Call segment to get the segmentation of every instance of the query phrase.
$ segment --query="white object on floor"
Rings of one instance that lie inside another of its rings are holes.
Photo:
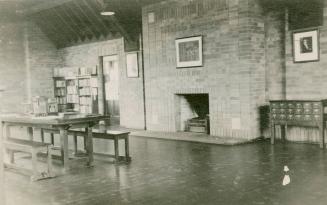
[[[285,175],[283,181],[282,185],[285,186],[289,184],[290,183],[290,179],[289,175]]]
[[[286,172],[290,171],[289,170],[288,166],[284,166],[284,171]]]

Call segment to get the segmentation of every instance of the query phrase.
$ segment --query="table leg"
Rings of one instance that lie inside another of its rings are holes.
[[[77,135],[75,134],[73,135],[74,145],[74,151],[75,157],[77,154],[77,149],[78,151],[77,142]]]
[[[44,131],[41,127],[40,132],[40,134],[42,143],[44,143]]]
[[[130,161],[129,150],[129,137],[128,134],[125,138],[125,155],[126,161]]]
[[[37,151],[33,149],[32,152],[32,164],[33,176],[31,177],[36,177],[38,176],[37,161]]]
[[[5,124],[2,122],[1,121],[0,134],[0,204],[6,204],[5,199],[4,176],[4,171],[3,154],[3,145],[4,131]]]
[[[54,145],[54,134],[52,133],[50,134],[51,140],[51,144]]]
[[[281,138],[282,142],[285,142],[286,141],[286,137],[287,125],[282,125],[280,126],[281,132]]]
[[[271,123],[271,144],[274,144],[275,142],[275,124],[273,123]]]
[[[61,156],[63,160],[64,169],[64,173],[65,172],[69,170],[69,161],[68,144],[68,137],[67,133],[68,133],[66,129],[62,127],[58,129],[60,129],[60,135],[61,151]]]
[[[119,160],[119,142],[118,144],[119,140],[117,136],[115,136],[114,141],[115,156],[115,161],[118,162]]]
[[[323,119],[319,128],[320,136],[320,148],[324,149],[325,147],[325,132],[324,134],[325,128],[324,121]]]
[[[94,157],[93,156],[93,138],[92,127],[87,127],[89,128],[86,128],[87,135],[86,144],[86,151],[88,155],[89,161],[88,159],[88,164],[86,165],[91,166],[93,166]]]
[[[28,138],[30,138],[27,140],[33,141],[33,128],[31,127],[27,127]]]
[[[11,138],[11,134],[10,125],[6,124],[8,125],[4,125],[5,127],[5,134],[4,139],[8,139]]]

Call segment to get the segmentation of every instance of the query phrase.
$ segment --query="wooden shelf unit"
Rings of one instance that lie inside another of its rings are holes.
[[[270,102],[270,110],[271,132],[271,144],[274,144],[275,138],[275,125],[279,125],[284,126],[286,134],[287,132],[287,126],[294,126],[315,127],[319,127],[320,139],[320,147],[323,148],[325,147],[324,130],[326,126],[326,116],[327,100],[275,100]],[[285,136],[283,137],[285,141]]]
[[[53,77],[54,83],[54,95],[58,103],[58,111],[61,112],[65,112],[67,108],[67,104],[66,93],[67,95],[66,88],[66,81],[64,77]]]
[[[78,79],[73,77],[68,77],[70,78],[66,78],[66,82],[67,98],[67,110],[70,111],[79,111],[79,101],[78,84]]]
[[[58,102],[59,106],[59,112],[73,111],[88,114],[93,114],[98,113],[98,99],[97,70],[96,66],[92,68],[86,67],[72,67],[54,68],[54,94]]]
[[[95,75],[84,75],[82,76],[78,76],[78,90],[79,94],[80,112],[83,113],[87,113],[87,114],[96,112],[94,109],[95,106],[94,105],[95,101],[97,101],[97,90],[98,92],[97,85],[97,76]],[[96,106],[97,104],[97,103],[95,104]]]

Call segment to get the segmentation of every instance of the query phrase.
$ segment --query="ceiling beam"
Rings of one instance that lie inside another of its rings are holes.
[[[60,47],[68,43],[68,42],[65,36],[64,37],[62,32],[58,32],[58,29],[51,23],[50,23],[45,19],[48,19],[47,15],[46,17],[43,13],[38,15],[41,15],[37,17],[35,16],[33,16],[31,17],[34,22],[38,25],[39,25],[42,31],[46,34],[47,34],[50,39],[55,43],[57,47]]]
[[[82,14],[83,18],[82,16],[84,22],[87,26],[82,28],[84,29],[83,31],[87,33],[84,33],[86,37],[90,40],[92,39],[93,35],[93,31],[89,29],[90,30],[84,30],[89,27],[95,26],[89,17],[89,16],[85,10],[81,5],[80,2],[75,1],[73,2],[75,6],[79,9],[79,13]],[[88,32],[89,31],[91,32]]]
[[[101,17],[101,13],[100,15],[101,10],[97,8],[96,2],[92,1],[84,1],[85,4],[87,4],[87,6],[93,15],[93,18],[94,16],[96,22],[98,22],[99,28],[101,28],[103,36],[106,37],[111,31],[110,29],[105,23]]]
[[[64,27],[66,32],[70,35],[71,35],[71,38],[75,41],[77,41],[79,38],[80,37],[77,31],[73,28],[72,27],[66,20],[67,19],[63,18],[62,13],[58,11],[58,9],[57,8],[53,8],[52,10],[55,15],[56,15],[58,20],[59,20],[60,24],[60,25]]]
[[[82,17],[81,17],[79,12],[77,11],[76,10],[73,4],[68,4],[67,6],[62,8],[66,14],[71,16],[73,22],[75,23],[76,27],[77,30],[80,35],[80,39],[83,41],[87,38],[86,34],[83,33],[83,29],[81,28],[87,27],[87,25],[84,21]]]
[[[37,5],[30,7],[32,8],[25,9],[19,12],[22,13],[24,15],[29,15],[34,14],[40,12],[44,10],[52,9],[53,8],[72,1],[74,0],[43,0],[44,3],[36,4]],[[19,0],[22,1],[23,3],[23,0]],[[31,1],[33,0],[29,0]]]

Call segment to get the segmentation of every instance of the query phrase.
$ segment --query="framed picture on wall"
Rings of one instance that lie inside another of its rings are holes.
[[[203,66],[202,45],[202,36],[194,36],[196,37],[191,37],[176,39],[175,42],[176,50],[176,54],[177,68],[194,67],[196,67]]]
[[[319,33],[318,29],[312,29],[314,30],[310,30],[293,32],[293,59],[295,63],[299,62],[303,62],[318,61],[319,59]]]
[[[132,52],[134,53],[127,53],[126,56],[126,65],[127,73],[127,77],[131,78],[135,78],[139,77],[138,60],[138,56],[137,52]]]

